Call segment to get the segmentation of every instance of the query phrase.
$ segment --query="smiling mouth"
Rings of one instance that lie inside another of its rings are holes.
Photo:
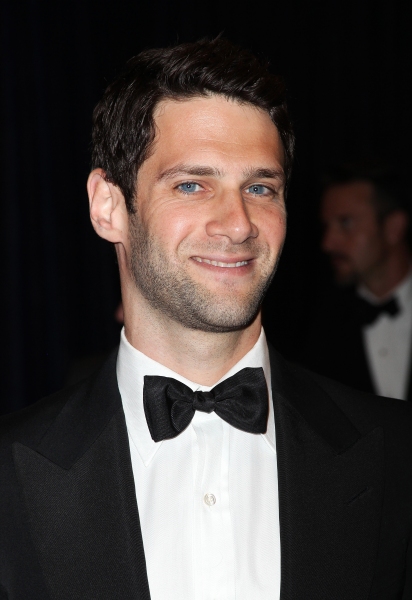
[[[246,260],[235,262],[228,262],[216,261],[198,257],[192,257],[193,259],[194,260],[200,263],[205,263],[214,266],[218,267],[231,268],[240,267],[248,265],[250,261]]]

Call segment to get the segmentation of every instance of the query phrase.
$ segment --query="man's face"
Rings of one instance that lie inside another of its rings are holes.
[[[333,185],[326,190],[322,199],[321,217],[325,228],[322,244],[323,250],[329,255],[337,282],[343,284],[360,283],[377,273],[387,254],[387,247],[382,226],[378,221],[376,211],[373,204],[373,185],[367,182],[357,181],[345,184]]]
[[[130,256],[129,267],[138,290],[151,307],[188,328],[217,332],[239,329],[249,324],[257,313],[263,295],[272,277],[285,238],[286,220],[284,197],[283,146],[276,128],[267,114],[249,105],[242,105],[219,96],[210,96],[181,101],[163,101],[154,113],[157,130],[154,151],[138,171],[136,214],[130,217]]]

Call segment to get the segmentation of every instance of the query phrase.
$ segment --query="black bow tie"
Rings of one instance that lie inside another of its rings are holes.
[[[266,381],[262,368],[245,368],[216,386],[208,392],[194,392],[186,385],[172,378],[157,376],[144,376],[143,402],[147,423],[152,437],[155,442],[176,437],[188,426],[197,410],[209,413],[215,411],[218,416],[238,429],[255,434],[266,432],[268,413],[268,393]]]
[[[372,304],[365,299],[357,295],[356,300],[356,310],[358,321],[361,325],[371,325],[383,312],[393,317],[399,313],[399,305],[397,299],[393,298],[386,302],[379,304]]]

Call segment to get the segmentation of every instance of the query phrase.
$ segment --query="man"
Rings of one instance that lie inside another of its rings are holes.
[[[115,245],[120,270],[125,324],[118,350],[96,376],[48,399],[3,423],[1,462],[1,598],[24,599],[222,599],[382,599],[411,597],[411,551],[412,491],[409,475],[399,466],[412,456],[410,406],[361,394],[287,364],[266,343],[261,326],[260,305],[282,249],[286,227],[285,190],[290,171],[293,141],[281,84],[250,54],[220,39],[146,52],[131,60],[96,108],[94,122],[94,168],[88,182],[91,220],[98,234]]]
[[[317,371],[362,390],[400,399],[412,399],[411,360],[412,324],[412,287],[411,256],[407,238],[408,228],[408,214],[402,202],[402,195],[394,174],[388,168],[377,164],[358,163],[337,168],[328,174],[321,204],[321,216],[324,227],[322,247],[330,259],[338,286],[331,296],[326,296],[320,304],[318,315],[313,320],[302,362]]]

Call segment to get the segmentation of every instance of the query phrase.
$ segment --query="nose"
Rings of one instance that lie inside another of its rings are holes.
[[[250,238],[256,238],[259,232],[258,228],[251,218],[250,209],[246,204],[240,192],[226,193],[223,197],[217,198],[212,215],[206,226],[206,231],[209,236],[223,236],[229,238],[232,244],[241,244]]]

